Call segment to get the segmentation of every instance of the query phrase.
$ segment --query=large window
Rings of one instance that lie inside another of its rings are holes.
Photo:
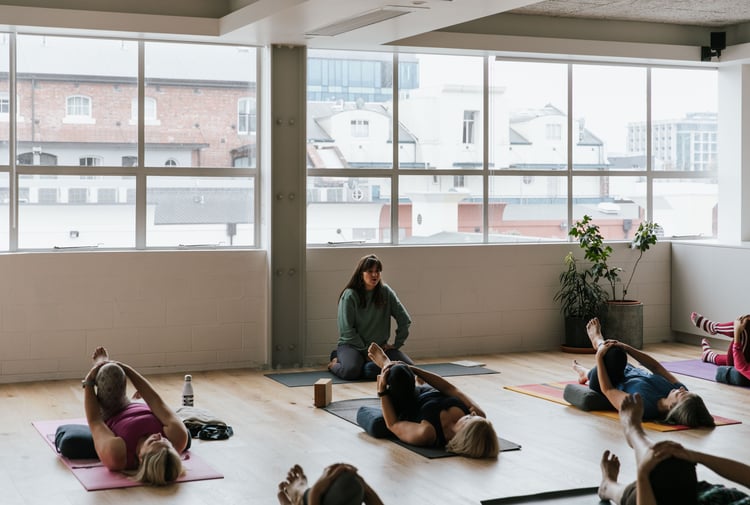
[[[12,190],[13,178],[8,178],[8,143],[1,140],[10,131],[6,122],[0,120],[0,213],[7,215],[0,231],[0,250],[78,247],[123,248],[214,246],[253,246],[258,243],[256,226],[257,170],[254,163],[241,166],[235,162],[239,156],[257,156],[256,139],[245,134],[255,131],[256,50],[248,47],[28,35],[8,35],[16,38],[16,90],[7,89],[12,79],[0,79],[0,117],[8,117],[12,106],[8,97],[17,96],[15,150],[18,187]],[[18,228],[7,230],[8,211],[13,195],[18,195]],[[7,61],[0,56],[0,75],[10,75]],[[143,54],[143,72],[139,74],[139,54]],[[145,93],[139,94],[139,81],[145,84]],[[141,147],[138,142],[141,131],[145,142]]]
[[[382,54],[310,50],[308,66],[308,242],[314,243],[354,240],[354,228],[376,232],[361,233],[355,240],[368,242],[431,243],[566,241],[570,222],[588,214],[596,220],[607,239],[629,240],[643,219],[657,220],[665,236],[715,236],[717,132],[716,70],[650,67],[645,65],[596,64],[507,60],[480,57],[412,54]],[[388,96],[382,92],[383,70],[390,61],[393,69],[388,75],[398,75],[398,85]],[[351,83],[355,73],[358,93],[335,93],[343,83]],[[379,59],[378,72],[368,73],[363,69]],[[324,203],[329,213],[316,210]],[[378,187],[377,192],[355,189]],[[373,212],[361,211],[370,203]],[[381,93],[363,93],[378,88]]]

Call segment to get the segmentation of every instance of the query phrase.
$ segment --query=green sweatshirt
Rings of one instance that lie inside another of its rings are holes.
[[[337,320],[340,335],[337,343],[350,345],[361,351],[366,350],[370,343],[374,342],[383,347],[390,339],[391,317],[395,319],[397,323],[394,346],[399,349],[404,343],[408,336],[411,318],[393,290],[387,285],[383,283],[382,288],[384,292],[386,304],[379,308],[372,303],[373,292],[366,292],[367,301],[365,307],[361,307],[359,297],[353,289],[346,289],[339,300]]]

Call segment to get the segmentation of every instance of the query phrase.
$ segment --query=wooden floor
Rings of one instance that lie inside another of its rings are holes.
[[[622,460],[621,480],[634,479],[634,458],[623,439],[618,422],[529,396],[504,390],[502,386],[574,379],[570,364],[574,357],[585,364],[593,364],[593,356],[552,352],[454,357],[482,361],[500,374],[450,378],[482,406],[502,437],[523,445],[520,451],[502,453],[497,461],[478,461],[457,457],[429,461],[392,443],[372,439],[355,426],[313,407],[313,387],[288,388],[266,377],[257,369],[193,373],[196,406],[208,409],[233,426],[236,434],[228,441],[196,442],[193,449],[225,475],[225,479],[181,484],[164,489],[141,487],[122,490],[87,492],[58,460],[30,423],[35,420],[71,418],[83,416],[80,380],[0,385],[0,503],[5,505],[28,504],[109,504],[152,503],[185,505],[276,504],[276,486],[291,465],[299,462],[311,478],[317,478],[325,465],[342,461],[354,464],[387,504],[479,504],[480,500],[600,484],[599,460],[604,449],[612,449]],[[650,432],[656,440],[672,438],[690,447],[749,461],[750,419],[749,390],[681,376],[686,386],[704,396],[712,413],[744,421],[738,425],[670,433]],[[649,345],[646,350],[664,361],[698,357],[698,347],[682,344]],[[149,377],[168,401],[180,402],[181,376],[160,375]],[[374,396],[374,383],[334,385],[334,400]],[[698,475],[716,482],[724,482],[705,468]]]

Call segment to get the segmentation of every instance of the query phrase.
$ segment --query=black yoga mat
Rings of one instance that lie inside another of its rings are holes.
[[[332,379],[334,384],[338,384],[352,382],[361,382],[366,380],[349,381],[339,378],[327,370],[315,370],[317,371],[267,373],[265,376],[289,387],[308,386],[314,385],[317,380],[324,378],[328,378]],[[421,368],[444,377],[468,375],[491,374],[495,374],[499,372],[480,366],[467,366],[450,363],[435,363],[433,364],[416,364]]]
[[[323,409],[332,414],[353,424],[357,425],[356,417],[358,409],[362,406],[380,407],[380,399],[376,398],[363,398],[338,401],[331,403]],[[432,448],[415,446],[402,442],[394,437],[388,440],[430,459],[449,457],[457,455],[440,448]],[[521,446],[513,442],[498,437],[500,444],[500,450],[505,451],[520,450]]]
[[[562,505],[590,505],[609,504],[609,501],[600,500],[597,493],[598,487],[585,488],[562,490],[528,495],[486,500],[481,501],[481,505],[498,505],[521,504]]]

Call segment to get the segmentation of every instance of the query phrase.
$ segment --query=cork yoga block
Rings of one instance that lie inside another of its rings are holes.
[[[332,379],[327,379],[323,378],[316,381],[314,385],[314,406],[320,408],[328,406],[332,400],[332,386],[333,382]]]

